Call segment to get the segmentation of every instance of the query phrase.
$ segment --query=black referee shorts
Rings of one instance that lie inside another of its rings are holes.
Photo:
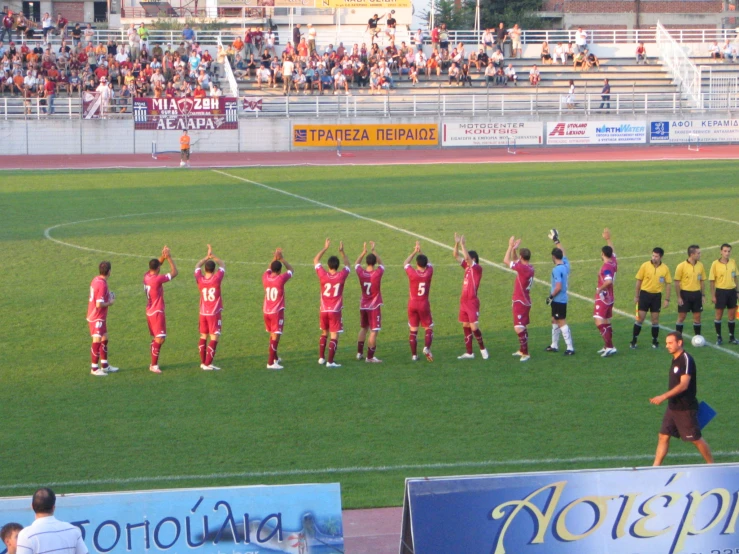
[[[718,309],[733,309],[737,307],[737,293],[736,289],[716,289],[715,293],[716,297],[716,301],[715,308]]]
[[[683,302],[682,306],[678,305],[678,313],[686,313],[690,312],[694,313],[703,311],[702,294],[700,291],[687,291],[681,290],[680,295]]]
[[[650,293],[642,290],[639,295],[638,310],[644,312],[660,313],[661,309],[662,293]]]
[[[567,315],[567,303],[551,302],[551,310],[552,318],[556,320],[562,320],[566,319]]]

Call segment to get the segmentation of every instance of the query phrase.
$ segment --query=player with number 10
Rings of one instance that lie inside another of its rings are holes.
[[[279,341],[284,329],[284,320],[285,304],[284,289],[286,282],[293,277],[293,268],[284,258],[281,248],[277,248],[270,266],[265,272],[262,279],[265,292],[263,307],[263,312],[266,331],[270,334],[270,343],[267,369],[274,370],[284,369],[279,363],[278,350]],[[283,265],[287,271],[282,273]]]
[[[330,239],[326,238],[324,247],[314,258],[314,265],[320,281],[321,292],[320,303],[320,322],[321,336],[319,342],[319,364],[325,364],[330,368],[337,368],[342,366],[334,361],[338,343],[338,334],[343,332],[342,312],[343,308],[343,291],[345,282],[350,273],[349,260],[344,250],[343,242],[339,242],[339,253],[343,256],[344,268],[339,272],[340,259],[336,256],[330,256],[327,261],[328,271],[324,269],[320,261],[322,257],[330,247]],[[327,342],[328,342],[328,360],[325,354]]]
[[[200,292],[200,320],[199,325],[200,335],[199,348],[202,370],[207,371],[220,370],[217,366],[213,365],[216,349],[221,334],[222,324],[222,314],[223,306],[221,294],[221,284],[225,274],[225,263],[212,254],[212,248],[209,244],[206,257],[200,260],[196,265],[194,276]],[[203,266],[205,271],[201,272]]]

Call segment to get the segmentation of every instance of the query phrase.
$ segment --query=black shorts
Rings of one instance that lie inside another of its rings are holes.
[[[683,441],[692,442],[699,440],[702,436],[697,417],[697,410],[672,410],[668,408],[665,413],[660,430],[660,434],[682,439]]]
[[[682,306],[678,305],[678,313],[686,313],[690,312],[694,313],[703,311],[702,293],[699,291],[687,291],[681,290],[680,295],[683,302]]]
[[[556,320],[562,320],[566,319],[567,313],[567,303],[553,302],[551,304],[551,311],[552,317]]]
[[[733,309],[737,307],[737,293],[736,289],[715,289],[716,302],[715,307],[717,309]]]
[[[651,293],[644,291],[640,291],[638,306],[638,310],[644,312],[650,311],[653,313],[659,313],[661,309],[662,293]]]

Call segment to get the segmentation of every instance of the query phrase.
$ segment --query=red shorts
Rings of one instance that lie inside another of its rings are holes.
[[[519,302],[514,302],[512,305],[512,310],[514,326],[527,326],[530,322],[529,318],[529,314],[531,306],[527,306]]]
[[[460,303],[459,317],[458,320],[462,323],[477,323],[479,319],[479,311],[480,303],[478,298],[473,300],[465,300]]]
[[[593,317],[603,319],[612,319],[613,305],[611,304],[607,304],[599,299],[595,301]]]
[[[273,313],[264,313],[265,330],[269,333],[282,334],[284,326],[284,310],[280,310],[279,312]]]
[[[150,333],[152,337],[158,337],[156,338],[166,337],[166,318],[164,312],[158,312],[152,315],[147,316],[147,320]]]
[[[221,335],[221,325],[222,327],[221,315],[220,313],[213,315],[200,315],[199,330],[201,334],[217,335]]]
[[[360,328],[369,328],[373,331],[377,331],[381,330],[381,308],[377,308],[372,310],[360,310]]]
[[[320,312],[320,329],[323,331],[327,331],[333,333],[339,333],[343,332],[343,327],[342,312]]]
[[[423,306],[414,306],[408,305],[408,322],[410,327],[415,328],[422,327],[427,328],[433,327],[433,321],[429,305]]]
[[[97,337],[97,336],[101,337],[107,334],[107,324],[106,320],[96,320],[98,321],[89,322],[90,333],[92,337]]]

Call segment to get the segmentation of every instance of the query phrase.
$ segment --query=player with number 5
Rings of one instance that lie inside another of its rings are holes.
[[[384,269],[379,254],[377,254],[374,242],[370,242],[371,252],[368,254],[366,241],[363,246],[363,250],[355,263],[355,270],[359,280],[361,289],[360,312],[360,328],[357,347],[357,360],[363,359],[365,339],[369,333],[369,342],[366,363],[381,363],[381,360],[375,357],[377,335],[381,328],[381,307],[383,303],[381,291],[381,283],[384,273]],[[366,268],[362,268],[362,262],[366,255]]]
[[[320,301],[320,323],[321,335],[319,343],[319,364],[326,364],[326,367],[335,368],[342,367],[334,361],[338,343],[338,334],[343,332],[342,312],[343,308],[343,291],[345,282],[350,273],[349,260],[344,250],[343,242],[339,242],[339,253],[343,256],[344,268],[339,272],[340,259],[336,256],[330,256],[327,261],[328,271],[324,269],[321,263],[321,259],[330,246],[330,239],[326,238],[324,247],[314,258],[314,265],[320,281],[321,292]],[[327,341],[329,349],[327,360],[325,354]]]
[[[213,255],[211,245],[208,245],[207,255],[196,264],[194,276],[200,292],[200,318],[199,325],[200,335],[199,348],[202,370],[207,371],[220,370],[217,366],[213,365],[216,349],[221,334],[223,305],[221,294],[221,284],[225,274],[225,263],[217,257]],[[203,266],[205,271],[201,272]]]
[[[518,336],[520,347],[512,356],[519,356],[521,362],[529,361],[530,357],[528,349],[528,340],[527,327],[529,323],[529,315],[531,306],[530,291],[534,281],[534,268],[530,263],[531,251],[526,248],[519,249],[521,240],[512,236],[509,240],[508,248],[504,258],[504,263],[510,267],[516,274],[512,298],[512,311],[514,323],[514,329]]]
[[[433,339],[433,321],[430,306],[429,297],[434,268],[428,261],[428,257],[421,252],[420,244],[417,240],[413,251],[404,262],[404,268],[408,276],[409,285],[408,320],[410,331],[409,342],[413,361],[417,361],[417,337],[419,326],[425,327],[425,344],[423,352],[429,362],[433,362],[433,356],[431,352],[431,346]],[[410,264],[415,255],[416,267],[412,268]]]
[[[274,370],[282,369],[278,355],[278,344],[284,328],[284,318],[285,306],[284,287],[287,281],[293,277],[293,267],[285,260],[281,249],[277,248],[270,266],[263,275],[263,286],[265,293],[263,308],[263,313],[266,330],[270,335],[269,355],[267,369]],[[284,265],[286,272],[281,272]]]

